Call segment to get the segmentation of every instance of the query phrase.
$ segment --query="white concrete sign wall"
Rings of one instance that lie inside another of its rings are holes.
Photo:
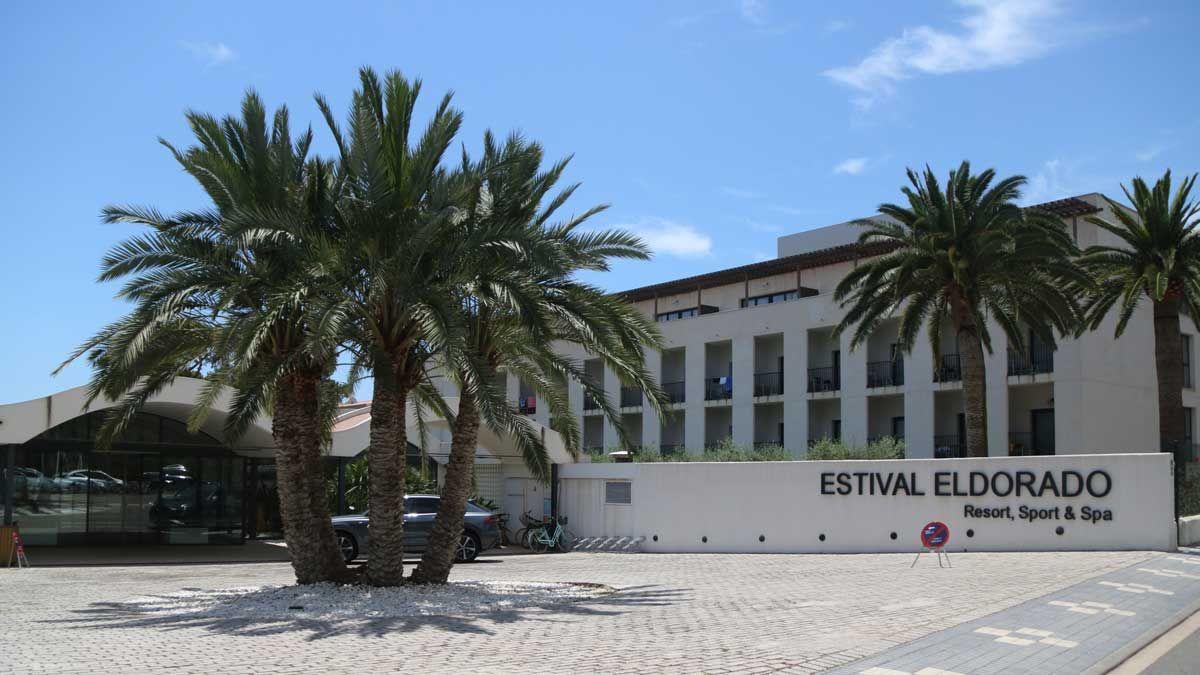
[[[1118,454],[940,460],[752,462],[721,463],[574,464],[560,468],[560,509],[569,519],[569,528],[580,537],[618,536],[645,537],[642,550],[656,552],[899,552],[920,550],[920,529],[931,521],[943,522],[951,530],[947,551],[1173,550],[1176,546],[1171,456],[1163,453]],[[629,491],[605,485],[610,482],[629,482]]]

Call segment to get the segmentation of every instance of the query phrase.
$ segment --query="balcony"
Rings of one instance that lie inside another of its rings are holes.
[[[584,395],[583,408],[585,411],[592,410],[596,410],[600,409],[600,404],[589,394],[585,393]]]
[[[661,384],[661,387],[664,392],[669,403],[683,403],[686,401],[685,390],[685,382],[666,382]]]
[[[1043,373],[1053,373],[1054,350],[1047,345],[1035,341],[1031,344],[1027,354],[1008,349],[1008,375],[1033,375]]]
[[[1009,456],[1026,456],[1049,455],[1055,454],[1053,440],[1037,440],[1032,433],[1024,432],[1010,432],[1009,437]]]
[[[639,388],[622,386],[620,390],[620,407],[641,407],[643,404],[642,392]]]
[[[536,404],[536,397],[532,396],[522,397],[518,402],[516,407],[519,414],[524,415],[532,415],[536,414],[537,407]]]
[[[754,448],[760,450],[765,449],[782,448],[783,444],[782,440],[770,440],[768,441],[756,441],[752,444]]]
[[[904,363],[902,359],[896,359],[887,361],[871,362],[867,363],[867,388],[902,386],[904,382]]]
[[[755,373],[754,380],[753,396],[762,396],[781,395],[784,393],[782,372],[765,372],[761,373]]]
[[[935,367],[933,378],[934,382],[942,383],[958,381],[962,381],[962,371],[961,358],[959,354],[946,354],[941,356],[938,363]]]
[[[965,443],[956,435],[935,435],[933,439],[934,443],[934,454],[935,458],[962,458],[967,456]]]
[[[810,368],[808,372],[808,392],[812,393],[836,391],[840,389],[840,369],[833,367],[824,367],[822,368]]]
[[[714,377],[705,380],[705,401],[727,400],[732,398],[732,377]]]

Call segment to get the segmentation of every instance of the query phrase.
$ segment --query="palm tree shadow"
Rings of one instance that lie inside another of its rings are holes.
[[[383,637],[430,628],[451,633],[492,635],[499,626],[529,621],[545,623],[568,623],[584,617],[616,616],[641,607],[665,606],[690,599],[689,589],[675,589],[649,585],[620,588],[609,594],[577,601],[481,612],[476,614],[338,618],[238,616],[230,613],[232,605],[260,591],[234,596],[183,613],[167,613],[155,610],[150,601],[173,599],[166,595],[145,596],[142,602],[98,602],[73,612],[74,617],[46,622],[81,630],[104,629],[151,629],[167,631],[191,629],[202,629],[216,634],[249,637],[304,633],[307,641],[350,635],[365,637]]]

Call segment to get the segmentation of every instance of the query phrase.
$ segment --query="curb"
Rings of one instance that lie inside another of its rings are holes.
[[[1124,646],[1112,652],[1085,671],[1083,675],[1102,675],[1111,671],[1156,640],[1185,621],[1193,615],[1200,611],[1200,599],[1197,599],[1188,606],[1149,629]]]

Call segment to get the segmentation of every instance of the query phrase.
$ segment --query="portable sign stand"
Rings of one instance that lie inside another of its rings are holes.
[[[18,533],[14,530],[12,533],[12,545],[8,562],[8,567],[13,567],[14,558],[18,569],[30,567],[22,542]]]
[[[949,528],[943,523],[936,521],[932,521],[923,527],[920,534],[921,543],[925,550],[936,553],[939,567],[943,567],[942,557],[945,556],[945,567],[952,567],[948,554],[943,550],[950,538]],[[910,568],[914,568],[922,552],[918,552]]]

